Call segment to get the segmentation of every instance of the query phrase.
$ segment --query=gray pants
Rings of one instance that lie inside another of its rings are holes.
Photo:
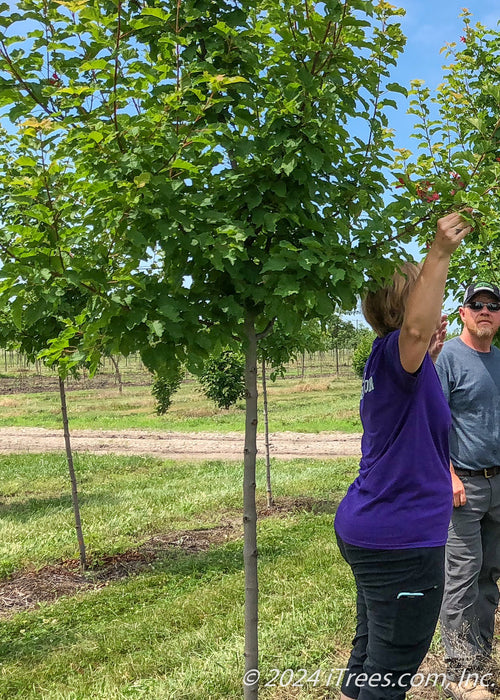
[[[442,635],[448,664],[448,675],[450,680],[456,680],[455,668],[460,676],[461,669],[473,669],[480,665],[491,653],[494,628],[495,613],[499,600],[499,590],[496,582],[500,577],[500,474],[489,479],[482,476],[460,477],[464,484],[467,500],[464,506],[454,508],[449,530],[446,554],[445,588],[440,618]]]

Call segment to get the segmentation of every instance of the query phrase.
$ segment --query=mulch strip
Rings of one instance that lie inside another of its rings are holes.
[[[105,587],[109,582],[135,575],[151,566],[154,562],[179,553],[195,555],[208,550],[212,546],[218,546],[244,536],[241,518],[225,518],[221,525],[213,528],[188,530],[157,534],[136,548],[115,555],[102,555],[94,562],[90,556],[86,575],[82,574],[78,559],[68,559],[36,569],[19,571],[0,583],[0,618],[10,617],[19,611],[33,609],[44,603],[51,603],[63,596],[70,596],[86,590],[95,590]],[[324,512],[333,512],[334,505],[328,501],[321,501],[310,498],[293,499],[281,497],[279,503],[272,508],[260,503],[258,507],[258,517],[285,517],[290,513],[301,511]]]
[[[0,617],[9,617],[18,611],[36,608],[42,603],[50,603],[63,596],[70,596],[82,591],[103,588],[111,581],[128,577],[147,569],[153,562],[180,552],[190,554],[194,554],[205,551],[212,545],[220,545],[241,536],[241,528],[237,528],[234,523],[228,522],[218,527],[155,535],[138,547],[118,554],[101,556],[94,563],[90,557],[86,574],[81,573],[78,559],[70,559],[36,569],[20,571],[0,583]]]

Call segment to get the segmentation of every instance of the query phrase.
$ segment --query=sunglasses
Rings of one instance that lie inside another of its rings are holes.
[[[474,301],[465,305],[473,311],[481,311],[485,306],[491,312],[495,312],[500,310],[500,302],[491,302],[487,303]]]

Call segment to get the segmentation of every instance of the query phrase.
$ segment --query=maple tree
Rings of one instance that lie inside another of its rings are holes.
[[[256,366],[258,341],[271,332],[278,317],[285,332],[294,334],[307,319],[330,316],[333,307],[352,308],[369,272],[373,278],[387,275],[402,251],[398,244],[410,236],[400,211],[382,215],[392,140],[386,111],[395,106],[390,93],[405,90],[390,80],[390,71],[405,43],[396,17],[402,12],[386,2],[328,0],[317,4],[304,0],[218,0],[103,0],[19,0],[16,12],[0,4],[0,106],[13,124],[2,134],[0,188],[2,279],[0,294],[18,329],[43,321],[45,308],[69,292],[83,295],[85,303],[75,314],[68,310],[58,316],[61,327],[44,352],[64,370],[83,361],[96,368],[102,353],[124,355],[139,350],[146,365],[159,376],[175,376],[180,365],[199,372],[207,355],[239,340],[246,359],[246,418],[243,489],[246,633],[245,664],[248,673],[258,668],[257,601],[258,596],[255,483],[257,408]],[[245,698],[257,697],[258,679],[246,679]],[[34,288],[39,304],[31,303]]]

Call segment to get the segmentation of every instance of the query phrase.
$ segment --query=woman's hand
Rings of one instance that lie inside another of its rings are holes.
[[[437,220],[437,229],[435,239],[433,245],[446,254],[451,255],[466,235],[473,230],[473,226],[467,223],[463,218],[459,212],[453,212]]]

